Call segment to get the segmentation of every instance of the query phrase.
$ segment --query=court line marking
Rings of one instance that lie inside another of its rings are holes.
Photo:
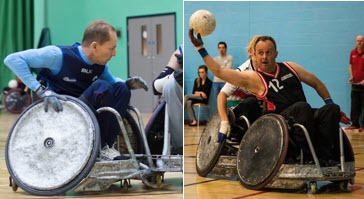
[[[359,171],[364,170],[364,168],[362,167],[358,167],[354,170],[357,171]]]
[[[217,181],[218,181],[222,179],[212,179],[214,180],[210,180],[198,182],[189,184],[185,184],[184,187],[196,185],[206,183]]]
[[[232,198],[234,199],[238,199],[247,198],[253,196],[260,195],[261,194],[268,193],[265,191],[261,191],[259,192],[250,194],[237,197]]]

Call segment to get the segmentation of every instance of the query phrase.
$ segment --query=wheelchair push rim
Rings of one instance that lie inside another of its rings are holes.
[[[12,127],[9,133],[6,144],[6,164],[9,172],[15,183],[24,190],[29,193],[36,195],[56,195],[61,194],[71,189],[87,176],[95,163],[100,145],[100,138],[99,127],[95,116],[89,107],[76,98],[67,96],[67,101],[60,100],[63,106],[63,111],[56,113],[53,108],[49,108],[47,113],[44,111],[43,100],[40,100],[28,107],[19,117]]]
[[[244,136],[240,144],[237,159],[237,171],[240,183],[246,188],[251,189],[260,189],[266,186],[276,175],[284,161],[287,153],[288,145],[288,127],[286,121],[282,116],[275,114],[268,114],[261,117],[253,123]]]

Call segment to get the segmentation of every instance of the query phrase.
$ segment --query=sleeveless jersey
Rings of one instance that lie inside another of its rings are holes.
[[[79,43],[76,43],[72,46],[58,46],[62,50],[63,56],[63,60],[62,64],[61,69],[57,75],[53,75],[49,69],[42,69],[39,74],[40,79],[46,82],[48,87],[55,92],[59,94],[63,94],[70,95],[75,97],[79,97],[94,81],[98,80],[101,75],[104,71],[106,65],[100,65],[96,64],[90,65],[84,61],[79,53],[78,49]]]
[[[271,112],[279,113],[281,112],[293,104],[300,101],[306,102],[306,98],[304,94],[301,82],[298,76],[292,67],[288,63],[285,62],[281,63],[277,63],[277,69],[275,74],[269,74],[262,71],[258,70],[258,73],[262,79],[264,83],[265,87],[265,93],[261,96],[259,98],[267,103],[266,111]]]

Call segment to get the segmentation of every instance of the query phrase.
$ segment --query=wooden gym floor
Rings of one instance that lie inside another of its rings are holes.
[[[161,199],[166,198],[183,199],[183,172],[165,173],[164,187],[160,189],[154,189],[146,188],[141,181],[137,180],[131,180],[132,187],[130,188],[128,193],[122,193],[120,186],[120,182],[113,184],[108,190],[100,192],[85,192],[77,193],[70,190],[64,195],[60,196],[48,197],[44,197],[31,195],[19,188],[16,193],[12,191],[11,187],[9,187],[9,174],[6,166],[5,157],[5,148],[7,136],[10,129],[12,125],[16,120],[18,116],[17,114],[10,114],[4,110],[0,110],[0,199],[13,199],[42,198],[70,198],[74,199],[83,198],[103,198],[107,199],[114,198],[118,198],[124,196],[134,198],[155,198]],[[143,114],[143,120],[145,126],[150,114]]]
[[[200,177],[197,173],[195,167],[196,152],[200,136],[205,126],[191,127],[185,124],[184,133],[184,198],[188,199],[193,198],[205,199],[209,198],[234,199],[241,199],[245,198],[250,199],[278,199],[293,198],[297,199],[306,198],[312,198],[319,199],[324,198],[347,199],[356,198],[354,199],[364,198],[364,132],[359,133],[358,131],[347,131],[346,133],[352,145],[354,151],[355,159],[356,176],[354,185],[349,185],[346,192],[330,188],[327,182],[318,182],[318,190],[316,194],[312,194],[310,191],[306,192],[298,192],[300,191],[289,192],[281,190],[277,191],[267,191],[269,190],[259,191],[249,190],[243,187],[236,178],[234,179],[228,179],[214,178],[208,175],[205,177]]]
[[[166,173],[164,184],[169,184],[161,189],[148,189],[139,180],[132,180],[132,186],[127,193],[121,193],[120,184],[116,183],[106,191],[100,192],[93,192],[77,193],[69,190],[65,195],[51,197],[54,198],[114,198],[125,196],[135,198],[184,198],[186,199],[199,198],[203,199],[208,198],[220,198],[237,199],[250,198],[254,199],[293,198],[297,199],[304,198],[331,198],[354,199],[364,198],[364,132],[360,133],[357,131],[347,131],[346,133],[352,145],[356,160],[356,171],[355,184],[348,187],[348,191],[345,192],[337,190],[333,190],[328,187],[326,182],[318,182],[318,193],[303,192],[267,191],[257,191],[245,189],[236,179],[228,179],[214,178],[209,175],[205,178],[197,175],[195,167],[195,161],[197,145],[204,126],[192,127],[185,125],[184,136],[184,173]],[[5,158],[5,145],[9,130],[19,115],[7,113],[3,109],[0,113],[0,199],[51,198],[30,195],[19,188],[17,192],[13,192],[9,185],[9,175],[6,167]],[[145,123],[149,116],[148,114],[142,116]]]

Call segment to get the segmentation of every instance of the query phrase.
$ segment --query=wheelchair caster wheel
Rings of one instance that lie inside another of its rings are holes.
[[[18,187],[18,186],[14,181],[10,175],[9,180],[9,186],[13,188],[12,189],[15,193],[17,191]]]
[[[341,191],[346,191],[348,187],[348,181],[342,181],[339,183],[339,187]]]
[[[125,179],[122,184],[122,192],[127,193],[129,189],[129,184],[127,179]]]
[[[315,194],[317,190],[317,183],[315,182],[310,182],[309,185],[310,189],[312,194]]]
[[[162,184],[162,175],[156,175],[156,184],[158,188],[160,188]]]

